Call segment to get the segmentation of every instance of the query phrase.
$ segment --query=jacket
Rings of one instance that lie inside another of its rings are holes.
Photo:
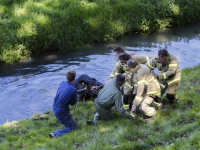
[[[133,70],[131,70],[132,73],[131,84],[134,84],[134,94],[136,94],[136,96],[133,103],[137,106],[141,103],[146,94],[151,95],[158,95],[156,96],[160,97],[160,86],[158,81],[154,76],[151,71],[148,67],[142,64],[138,64]]]
[[[164,87],[163,83],[167,83],[170,86],[176,83],[179,83],[181,79],[181,68],[180,68],[178,60],[176,56],[170,53],[167,61],[164,65],[159,58],[159,56],[157,55],[154,56],[149,59],[148,57],[145,65],[149,67],[152,71],[153,70],[157,67],[159,72],[158,77],[159,77],[159,81],[163,84],[160,85],[164,88]]]

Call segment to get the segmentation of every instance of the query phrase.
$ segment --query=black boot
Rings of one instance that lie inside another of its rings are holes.
[[[94,121],[87,120],[87,122],[86,120],[87,125],[94,125]]]

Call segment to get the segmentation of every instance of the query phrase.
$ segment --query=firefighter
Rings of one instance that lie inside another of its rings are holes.
[[[131,81],[134,85],[134,90],[133,94],[137,94],[136,95],[134,99],[132,107],[131,112],[134,118],[136,115],[136,111],[137,111],[144,114],[146,116],[151,118],[152,117],[156,116],[156,112],[155,108],[150,106],[154,100],[158,101],[160,98],[160,94],[161,94],[159,82],[154,76],[150,69],[146,66],[137,62],[135,59],[130,59],[127,64],[130,72],[132,73]],[[160,105],[161,106],[162,106],[161,102]]]
[[[124,117],[128,117],[134,119],[123,107],[122,103],[122,99],[120,89],[120,87],[124,84],[125,80],[125,76],[121,74],[118,74],[114,79],[110,79],[104,86],[103,89],[101,89],[95,101],[95,108],[96,106],[97,113],[96,113],[93,121],[87,120],[87,124],[90,125],[96,124],[94,125],[96,125],[100,122],[97,120],[101,119],[107,121],[115,118],[111,109],[115,105],[120,114]]]
[[[121,60],[117,63],[119,67],[120,66],[121,66],[120,68],[118,67],[115,68],[115,71],[118,72],[122,73],[122,70],[126,72],[124,74],[126,78],[125,84],[123,86],[123,105],[124,109],[128,110],[133,105],[129,105],[131,104],[133,99],[134,99],[135,95],[131,95],[133,92],[133,86],[131,82],[131,77],[132,73],[130,72],[129,71],[127,64],[128,60],[132,59],[127,53],[123,53],[119,55],[119,60]],[[130,103],[129,104],[129,99],[131,99]],[[131,97],[131,98],[128,97],[132,96]]]
[[[159,74],[154,73],[154,76],[159,80],[161,88],[161,97],[166,91],[166,96],[168,99],[170,104],[172,104],[178,100],[177,97],[177,90],[179,89],[181,77],[181,68],[180,68],[178,60],[176,56],[172,54],[168,53],[169,52],[165,49],[162,49],[158,51],[158,55],[156,55],[150,58],[146,63],[147,66],[152,70],[154,70],[157,66]]]
[[[111,74],[109,78],[109,79],[113,78],[118,74],[124,73],[126,71],[121,67],[121,63],[119,59],[119,55],[123,53],[126,53],[124,49],[121,47],[117,47],[112,51],[114,51],[117,57],[117,61],[112,73]],[[144,64],[148,61],[147,60],[146,58],[148,57],[137,55],[135,55],[131,53],[127,53],[131,59],[133,58],[135,59],[142,64]]]

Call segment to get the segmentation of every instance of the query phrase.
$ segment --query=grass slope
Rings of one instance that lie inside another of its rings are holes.
[[[200,21],[200,0],[0,0],[0,60],[9,64],[29,56],[36,55],[43,52],[54,51],[63,52],[82,49],[94,42],[103,42],[113,40],[117,37],[122,36],[126,33],[130,33],[134,31],[145,32],[150,32],[163,29],[169,26],[175,26],[182,27],[187,24]]]
[[[78,116],[78,109],[76,109],[74,117],[81,129],[73,132],[60,138],[51,139],[48,135],[50,132],[65,128],[56,119],[52,111],[47,111],[44,115],[36,114],[30,119],[10,123],[6,123],[0,127],[0,150],[13,149],[35,150],[40,149],[49,150],[84,149],[82,150],[95,149],[109,149],[135,149],[139,150],[150,149],[162,150],[175,149],[200,149],[200,136],[199,138],[200,130],[200,103],[199,99],[200,93],[196,92],[199,87],[200,89],[200,65],[193,68],[187,68],[183,70],[180,90],[178,91],[178,95],[181,100],[178,103],[171,105],[166,104],[168,107],[157,111],[157,117],[151,122],[144,122],[140,114],[137,119],[133,121],[129,119],[122,118],[118,112],[113,112],[117,119],[107,122],[103,122],[97,126],[86,126],[86,119],[93,119],[95,112],[94,100],[79,103],[80,116]],[[165,97],[163,102],[167,103]],[[71,112],[73,115],[73,106]]]

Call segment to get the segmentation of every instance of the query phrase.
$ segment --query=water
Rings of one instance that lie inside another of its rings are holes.
[[[157,54],[158,50],[162,48],[166,48],[171,53],[175,54],[179,60],[181,68],[192,67],[200,63],[200,23],[189,25],[182,29],[166,31],[164,33],[156,35],[134,35],[117,40],[111,43],[103,43],[95,44],[89,49],[61,54],[52,53],[47,55],[42,55],[30,59],[24,60],[20,63],[12,65],[0,66],[0,124],[10,121],[25,119],[29,118],[35,113],[42,113],[52,108],[53,102],[58,86],[61,81],[66,80],[65,76],[67,71],[72,69],[77,71],[77,76],[85,73],[103,83],[105,83],[109,77],[115,65],[116,57],[112,50],[114,47],[119,46],[123,47],[128,52],[139,55],[150,56]]]

